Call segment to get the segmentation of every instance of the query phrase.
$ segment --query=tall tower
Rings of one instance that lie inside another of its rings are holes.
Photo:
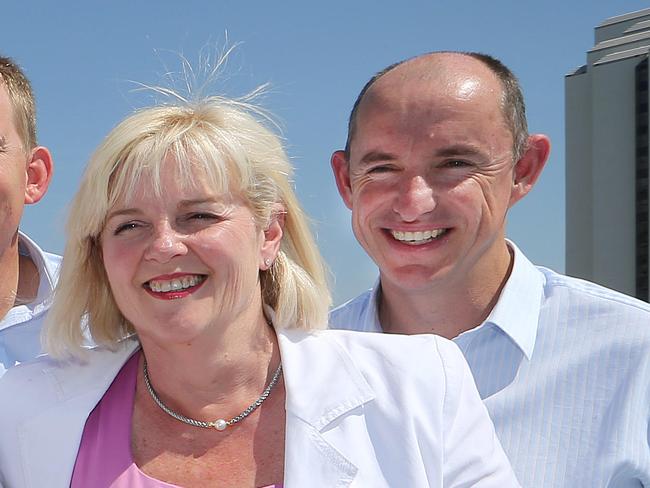
[[[650,49],[650,8],[608,19],[595,28],[595,45],[587,52],[587,63],[565,77],[566,109],[566,274],[586,278],[649,302],[649,232],[648,165],[649,151],[648,60]]]

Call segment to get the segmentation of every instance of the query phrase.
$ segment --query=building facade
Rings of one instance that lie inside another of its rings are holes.
[[[565,77],[566,154],[566,274],[584,278],[648,301],[650,284],[649,267],[649,236],[648,163],[649,151],[648,60],[650,49],[650,8],[604,20],[595,30],[595,46],[587,52],[587,63]]]

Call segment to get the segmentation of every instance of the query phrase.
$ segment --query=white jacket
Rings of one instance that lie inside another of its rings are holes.
[[[485,408],[479,398],[470,372],[461,354],[453,343],[436,336],[403,336],[334,331],[278,331],[286,390],[286,427],[284,487],[461,487],[502,488],[519,486],[497,439]],[[139,344],[131,340],[124,342],[116,352],[93,350],[86,364],[61,364],[45,357],[13,368],[0,379],[0,484],[7,488],[55,488],[69,485],[85,421],[127,359]]]

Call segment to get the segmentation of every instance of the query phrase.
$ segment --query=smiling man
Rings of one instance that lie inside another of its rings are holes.
[[[453,339],[463,352],[522,486],[539,487],[650,486],[650,449],[648,443],[650,408],[650,305],[593,284],[571,278],[532,265],[515,245],[505,238],[507,211],[533,188],[550,153],[550,141],[544,134],[528,135],[523,97],[516,79],[507,67],[489,55],[443,52],[424,55],[390,66],[371,79],[362,90],[351,113],[346,148],[332,155],[332,166],[340,194],[352,213],[352,225],[357,239],[379,267],[380,278],[372,289],[330,313],[331,327],[394,333],[435,333]]]
[[[9,367],[37,356],[41,350],[39,336],[43,318],[47,310],[60,258],[44,252],[31,240],[18,229],[24,205],[38,202],[46,192],[52,173],[53,164],[49,151],[36,143],[35,113],[34,100],[29,82],[19,67],[10,58],[0,57],[0,377]]]

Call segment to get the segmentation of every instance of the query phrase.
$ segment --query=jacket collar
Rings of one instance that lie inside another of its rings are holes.
[[[287,398],[286,403],[287,411],[320,430],[324,430],[328,425],[339,417],[373,399],[375,394],[346,351],[326,332],[311,332],[292,330],[281,331],[278,335],[284,372],[284,378]],[[326,385],[336,385],[336,388],[327,388]]]
[[[53,390],[50,394],[58,399],[53,408],[49,408],[24,422],[19,440],[24,462],[22,469],[26,477],[26,487],[55,486],[68,486],[71,478],[79,445],[87,417],[102,397],[123,365],[139,345],[135,340],[127,340],[118,345],[117,351],[97,350],[92,352],[92,367],[79,367],[78,361],[62,364],[49,359],[44,359],[41,374],[53,378],[48,384]],[[43,432],[48,432],[48,440],[43,440]],[[60,438],[61,442],[51,441]],[[90,389],[87,385],[96,385]]]
[[[285,486],[310,486],[316,478],[321,486],[349,486],[359,469],[344,456],[333,442],[327,439],[324,434],[333,423],[375,398],[374,392],[346,351],[327,331],[311,332],[292,330],[279,330],[278,336],[284,372],[287,417],[286,421],[285,476]]]
[[[374,392],[345,349],[327,332],[310,332],[295,330],[279,330],[277,334],[280,347],[286,393],[285,487],[310,486],[316,478],[320,486],[347,487],[355,478],[358,468],[342,454],[338,446],[324,435],[335,422],[375,398]],[[115,351],[93,350],[92,367],[80,368],[78,364],[62,364],[44,359],[42,374],[51,376],[52,394],[58,398],[55,406],[27,420],[22,427],[20,441],[24,462],[22,468],[27,477],[26,487],[68,486],[87,416],[100,400],[125,362],[139,346],[136,340],[126,340]],[[62,439],[62,442],[42,442],[42,432],[48,432],[48,439]],[[89,389],[88,384],[98,385]]]

